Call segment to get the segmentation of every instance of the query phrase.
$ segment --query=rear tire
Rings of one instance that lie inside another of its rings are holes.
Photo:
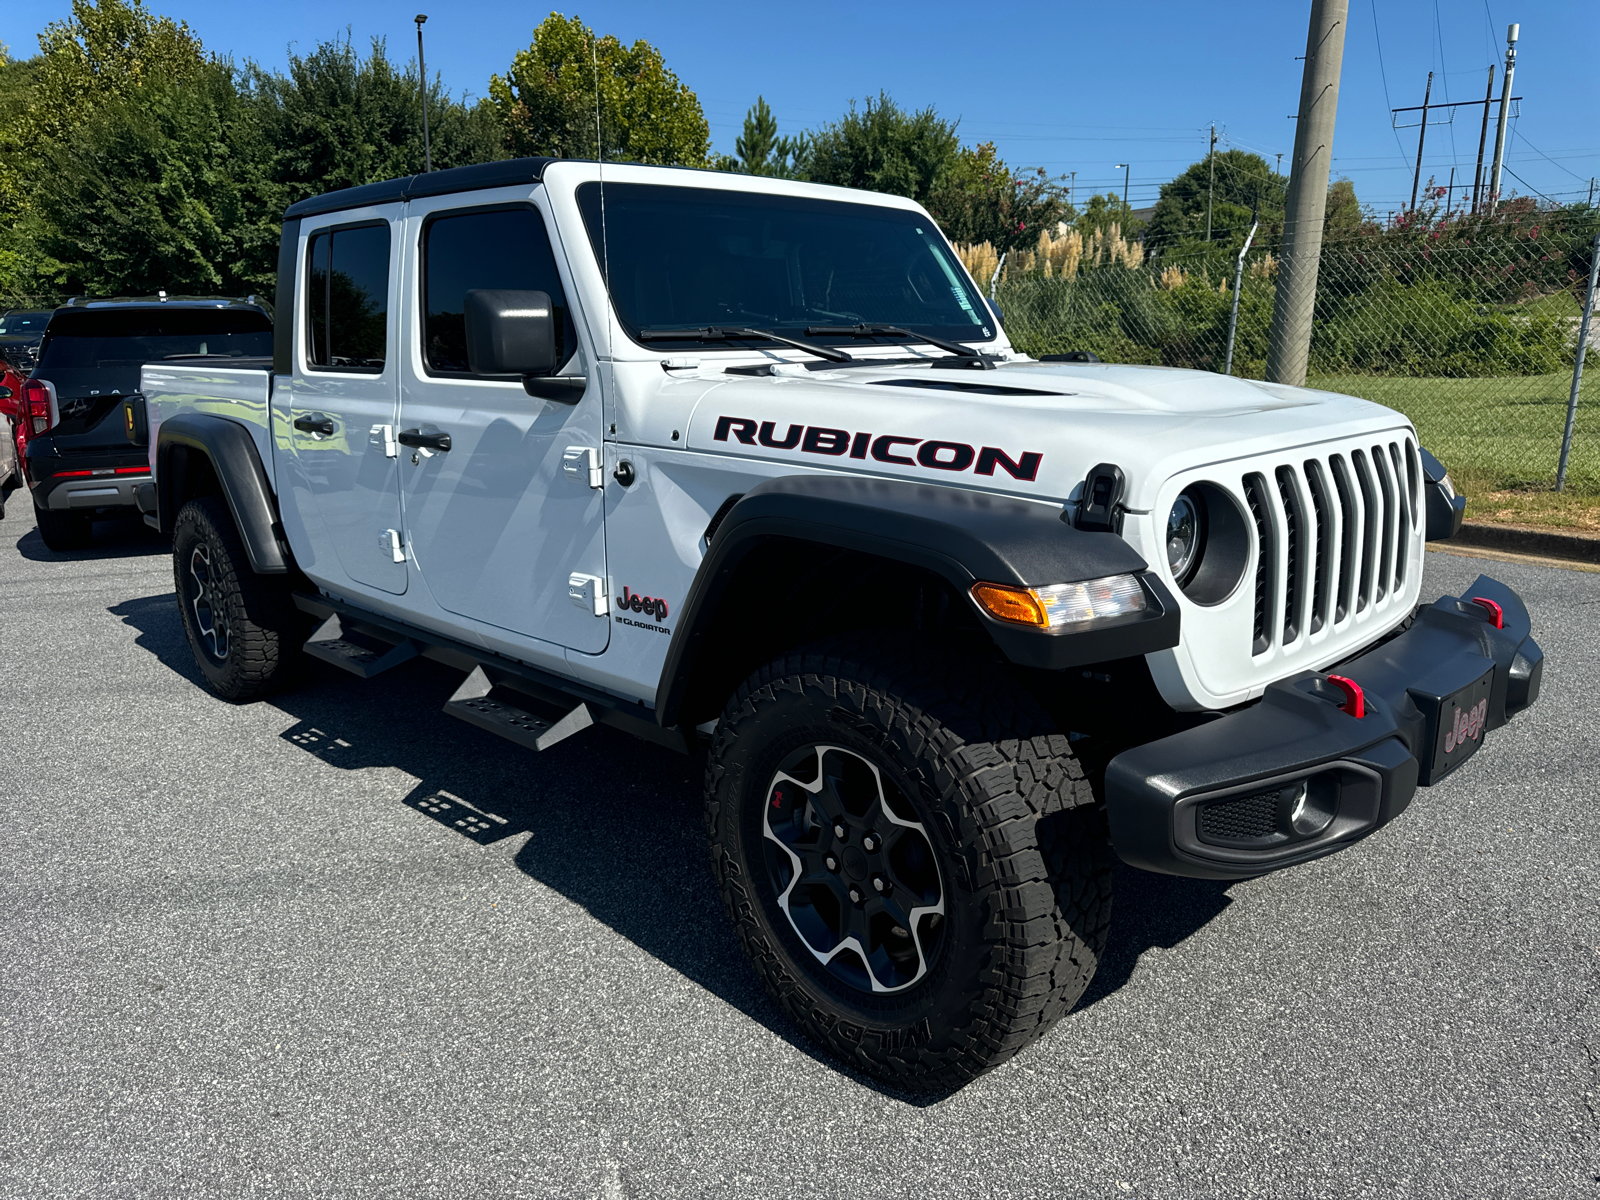
[[[224,699],[239,702],[259,697],[289,682],[301,660],[300,648],[309,632],[309,619],[294,606],[286,576],[262,576],[253,571],[229,509],[220,496],[208,495],[188,502],[178,513],[173,530],[174,582],[185,631],[195,660],[211,689]]]
[[[728,701],[707,764],[706,815],[714,872],[735,930],[768,990],[812,1038],[857,1068],[903,1089],[947,1091],[970,1081],[1041,1037],[1077,1001],[1092,977],[1110,925],[1111,861],[1104,820],[1069,742],[1018,684],[985,662],[881,637],[837,640],[792,653],[758,670]]]
[[[92,538],[92,522],[90,516],[86,513],[69,510],[58,511],[41,509],[35,506],[37,528],[46,547],[57,553],[83,549],[90,545]]]

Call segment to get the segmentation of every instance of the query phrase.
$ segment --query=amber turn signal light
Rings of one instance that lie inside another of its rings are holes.
[[[1048,620],[1043,608],[1029,590],[981,582],[972,586],[971,595],[987,613],[999,620],[1041,628],[1048,628]]]

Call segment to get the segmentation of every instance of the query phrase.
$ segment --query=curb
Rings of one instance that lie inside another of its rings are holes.
[[[1600,536],[1562,533],[1540,528],[1466,521],[1455,537],[1442,544],[1479,547],[1507,552],[1600,565]]]

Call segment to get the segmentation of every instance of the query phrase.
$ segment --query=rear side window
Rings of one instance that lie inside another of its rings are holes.
[[[430,373],[463,374],[469,372],[464,323],[465,294],[472,289],[539,290],[549,294],[557,324],[558,356],[563,362],[575,351],[576,337],[549,239],[540,214],[528,206],[478,210],[440,215],[428,221],[423,234],[424,309],[424,355]]]
[[[391,233],[386,223],[319,231],[311,237],[309,252],[309,321],[308,358],[314,368],[381,373],[387,356],[387,307]]]
[[[58,313],[42,352],[40,369],[113,369],[160,361],[221,357],[241,358],[271,355],[272,324],[263,312],[240,309],[131,308]]]

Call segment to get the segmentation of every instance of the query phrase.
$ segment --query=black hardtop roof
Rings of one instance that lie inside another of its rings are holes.
[[[335,211],[429,196],[539,182],[545,166],[560,160],[550,157],[525,157],[451,168],[343,189],[304,199],[289,206],[284,215],[284,221]]]

